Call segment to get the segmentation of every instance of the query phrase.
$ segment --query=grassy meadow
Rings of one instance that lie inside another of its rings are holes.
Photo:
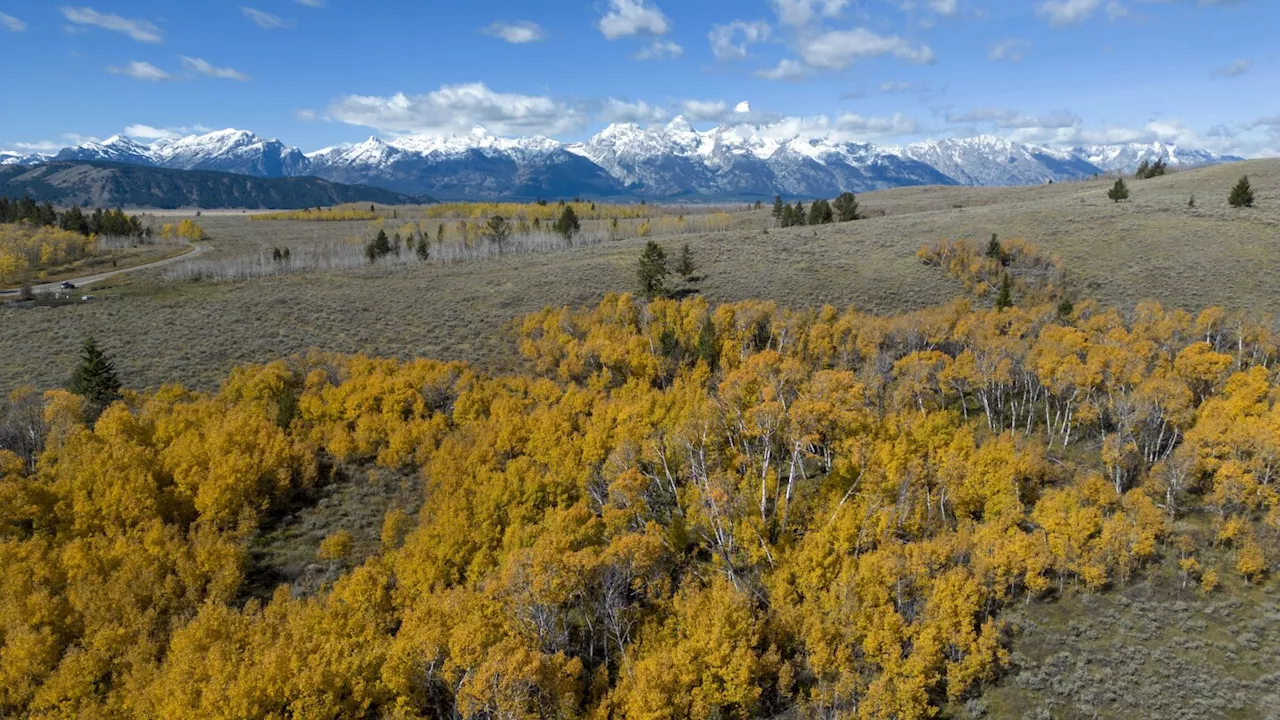
[[[0,388],[63,383],[82,339],[91,333],[102,339],[130,386],[146,387],[177,381],[208,390],[235,364],[267,360],[313,349],[404,357],[423,356],[470,361],[490,370],[513,369],[507,326],[512,319],[546,306],[593,304],[608,292],[634,289],[636,260],[647,239],[657,240],[671,256],[686,242],[698,261],[697,281],[681,287],[700,292],[712,303],[764,298],[785,307],[852,306],[884,314],[917,309],[949,300],[963,292],[960,283],[917,261],[916,250],[943,239],[1022,238],[1062,258],[1082,296],[1127,308],[1148,297],[1168,306],[1196,309],[1213,304],[1265,313],[1280,304],[1280,240],[1280,161],[1255,161],[1130,182],[1131,200],[1116,205],[1106,198],[1106,181],[1015,188],[903,188],[859,196],[866,219],[846,224],[776,229],[768,209],[646,207],[654,231],[647,237],[601,237],[589,218],[573,247],[549,245],[544,251],[456,262],[418,261],[409,253],[372,266],[363,258],[363,244],[375,233],[376,222],[253,221],[249,213],[210,213],[199,219],[212,249],[194,261],[209,266],[248,266],[264,270],[244,280],[190,282],[174,278],[182,266],[133,275],[94,289],[100,302],[48,312],[0,311]],[[383,225],[390,231],[419,222],[431,233],[445,222],[447,246],[466,247],[459,223],[479,224],[474,217],[438,217],[443,208],[377,208]],[[1231,210],[1225,202],[1232,183],[1247,172],[1259,197],[1255,209]],[[277,273],[271,251],[288,247],[298,266],[312,253],[330,265]],[[718,215],[728,215],[726,229],[703,227]]]

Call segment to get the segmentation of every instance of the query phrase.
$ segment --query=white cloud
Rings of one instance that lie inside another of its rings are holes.
[[[852,30],[832,31],[801,39],[797,48],[802,60],[810,67],[834,70],[844,69],[859,60],[889,54],[912,64],[930,64],[936,59],[930,46],[922,44],[913,46],[906,40],[897,36],[882,36],[864,28],[857,28]]]
[[[90,7],[83,7],[63,7],[59,10],[66,20],[76,25],[97,27],[111,31],[126,34],[135,41],[149,43],[163,43],[163,32],[154,24],[146,20],[125,18],[118,15],[101,13]]]
[[[501,39],[511,44],[521,44],[545,40],[545,34],[543,30],[537,23],[530,21],[520,21],[511,23],[499,21],[490,25],[483,30],[484,34]]]
[[[0,12],[0,25],[12,32],[24,32],[27,28],[27,24],[13,16]]]
[[[449,86],[421,95],[396,94],[389,97],[350,95],[335,100],[328,109],[327,117],[348,124],[370,127],[385,133],[400,134],[410,133],[433,134],[465,133],[480,125],[496,135],[511,136],[535,134],[553,135],[572,132],[581,128],[585,119],[578,109],[547,97],[495,92],[481,82]]]
[[[825,115],[806,117],[790,117],[778,119],[760,126],[757,132],[761,137],[782,140],[794,137],[809,138],[828,138],[840,142],[866,142],[886,138],[916,135],[921,130],[917,120],[900,114],[884,117],[864,116],[853,113],[843,113],[832,120]]]
[[[948,112],[945,116],[947,122],[957,124],[989,124],[1002,129],[1044,129],[1054,130],[1075,127],[1081,123],[1081,119],[1075,114],[1065,111],[1057,111],[1042,115],[1031,115],[1007,109],[989,108],[980,108],[960,114]]]
[[[839,17],[849,0],[771,0],[773,6],[780,23],[796,27],[800,27],[808,24],[818,17]]]
[[[1023,61],[1026,53],[1031,47],[1031,42],[1015,38],[1008,38],[993,43],[988,50],[988,59],[995,62],[1002,62],[1019,63]]]
[[[311,122],[316,120],[318,116],[314,110],[308,109],[301,109],[296,111],[294,115],[297,120],[304,122]]]
[[[299,4],[309,7],[314,8],[319,8],[325,6],[325,0],[294,0]]]
[[[254,23],[260,28],[269,30],[278,29],[288,29],[294,26],[294,22],[251,7],[241,6],[240,9],[243,15]]]
[[[759,70],[754,73],[759,78],[778,81],[797,81],[806,78],[806,70],[803,64],[793,59],[783,59],[773,68]]]
[[[170,139],[180,137],[180,133],[169,129],[159,128],[143,124],[134,124],[126,127],[123,134],[129,137],[140,140],[147,140]]]
[[[730,112],[730,106],[725,101],[685,100],[682,104],[682,115],[693,121],[719,121]]]
[[[771,34],[771,27],[766,23],[735,20],[729,23],[713,25],[712,29],[708,35],[713,53],[717,59],[722,61],[747,58],[749,45],[767,40]],[[741,34],[741,41],[734,43],[735,37]]]
[[[1092,16],[1104,0],[1044,0],[1037,9],[1037,13],[1048,18],[1055,27],[1080,23]]]
[[[211,77],[241,81],[247,81],[251,78],[245,74],[232,68],[219,68],[202,59],[184,56],[180,56],[181,63],[188,71]]]
[[[673,42],[655,39],[651,43],[640,50],[634,57],[638,60],[654,60],[673,59],[682,56],[684,51],[682,46]]]
[[[125,75],[138,80],[156,82],[172,80],[172,75],[158,67],[147,62],[137,61],[132,61],[128,65],[120,67],[114,66],[109,66],[106,71],[112,74]]]
[[[661,35],[666,34],[670,28],[670,23],[660,9],[644,0],[610,0],[610,10],[598,21],[598,28],[605,38],[610,40],[642,34]]]
[[[644,101],[630,102],[609,98],[605,102],[598,114],[600,120],[611,123],[649,123],[665,121],[670,114],[664,109],[650,105]]]
[[[929,5],[930,9],[937,14],[950,17],[956,15],[958,11],[958,5],[957,0],[930,0]]]
[[[880,91],[887,94],[895,94],[909,92],[912,88],[911,84],[901,81],[889,81],[882,83],[879,87]]]
[[[1252,61],[1245,59],[1237,59],[1227,66],[1215,69],[1212,73],[1213,77],[1230,78],[1238,77],[1245,74],[1251,70],[1253,65]]]

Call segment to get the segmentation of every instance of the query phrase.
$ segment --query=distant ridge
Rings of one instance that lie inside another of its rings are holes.
[[[417,198],[376,187],[348,185],[312,177],[265,178],[227,172],[178,170],[130,164],[74,161],[55,161],[35,166],[0,165],[0,196],[15,198],[29,195],[38,202],[50,202],[61,206],[126,207],[168,209],[191,207],[210,209],[295,209],[351,203],[402,204],[430,202],[431,198]]]
[[[466,200],[555,198],[572,196],[666,200],[719,200],[768,198],[777,193],[789,197],[829,197],[845,190],[859,192],[911,185],[1022,185],[1079,179],[1109,172],[1129,173],[1143,161],[1164,160],[1169,168],[1183,168],[1242,159],[1160,142],[1061,148],[1018,143],[1001,137],[979,136],[892,146],[847,142],[828,137],[782,133],[777,127],[732,123],[700,132],[679,116],[667,124],[645,128],[631,123],[612,124],[586,142],[567,144],[544,137],[500,138],[478,128],[470,134],[446,136],[412,136],[386,140],[375,137],[308,153],[245,130],[230,129],[143,144],[121,135],[63,150],[52,157],[0,152],[0,166],[57,161],[107,161],[154,168],[221,171],[266,178],[311,176],[345,184],[373,186],[404,194]]]

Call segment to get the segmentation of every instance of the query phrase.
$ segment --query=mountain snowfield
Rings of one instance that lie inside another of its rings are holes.
[[[387,141],[377,137],[307,153],[248,131],[231,129],[144,144],[122,135],[65,149],[53,156],[0,152],[0,165],[35,164],[49,160],[113,162],[185,170],[211,170],[265,177],[315,176],[340,183],[370,185],[404,193],[446,199],[536,198],[578,195],[588,197],[630,197],[675,200],[766,198],[779,194],[790,197],[831,197],[845,190],[857,192],[911,185],[1022,185],[1077,179],[1108,172],[1131,172],[1140,162],[1162,159],[1174,169],[1241,159],[1163,143],[1106,145],[1062,149],[1024,144],[993,136],[933,140],[900,146],[881,146],[806,135],[778,135],[776,128],[734,123],[700,131],[681,116],[664,125],[613,124],[585,142],[567,144],[545,137],[501,138],[479,128],[466,135],[401,137]]]

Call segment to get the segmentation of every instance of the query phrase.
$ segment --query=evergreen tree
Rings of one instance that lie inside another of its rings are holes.
[[[687,280],[691,278],[696,270],[693,254],[690,247],[687,243],[682,246],[678,260],[675,269],[677,274],[683,277]]]
[[[1229,205],[1234,208],[1249,207],[1253,207],[1255,199],[1250,183],[1247,176],[1243,176],[1238,182],[1229,195]]]
[[[833,201],[832,206],[837,216],[839,222],[847,222],[859,219],[858,210],[858,202],[854,193],[846,191],[842,193]]]
[[[393,252],[390,240],[384,230],[380,229],[376,237],[366,248],[366,256],[371,263]]]
[[[505,243],[511,233],[510,224],[500,215],[494,215],[488,221],[486,225],[486,235],[490,241],[496,245],[500,256],[503,251]]]
[[[795,212],[793,207],[788,204],[784,204],[780,213],[779,220],[780,227],[785,228],[793,226],[795,223]]]
[[[784,209],[785,205],[779,195],[775,195],[772,212],[773,218],[780,223],[783,217]]]
[[[993,233],[987,247],[985,254],[988,258],[999,260],[1003,262],[1004,254],[1002,247],[998,240],[997,233]]]
[[[638,275],[641,292],[646,298],[651,300],[666,294],[665,280],[669,274],[665,252],[659,244],[651,240],[646,245],[639,260]]]
[[[830,224],[834,218],[833,212],[827,200],[820,199],[814,201],[811,205],[808,217],[808,224],[813,225]]]
[[[436,235],[436,240],[437,244],[443,244],[444,240],[445,232],[445,224],[442,222],[438,224]]]
[[[421,239],[416,248],[416,253],[418,260],[426,262],[430,257],[430,248],[428,240],[425,235]]]
[[[1195,206],[1195,197],[1193,193],[1189,198],[1188,205],[1189,208],[1194,208]]]
[[[1057,311],[1058,315],[1064,319],[1069,317],[1074,311],[1074,304],[1069,298],[1063,297],[1058,304]]]
[[[806,224],[806,212],[801,202],[798,200],[794,208],[794,224],[802,226]]]
[[[1149,163],[1145,158],[1140,164],[1135,172],[1134,177],[1138,179],[1142,179],[1146,178],[1150,167]]]
[[[1011,282],[1009,274],[1005,272],[1002,277],[1001,286],[996,301],[995,305],[998,310],[1002,310],[1013,306]]]
[[[697,354],[707,365],[713,373],[717,368],[719,359],[719,351],[715,326],[709,313],[704,319],[697,341]]]
[[[115,372],[113,363],[98,347],[94,339],[91,335],[83,345],[80,363],[73,373],[69,387],[71,392],[85,399],[86,422],[92,424],[110,404],[121,398],[120,392],[121,384]]]
[[[1129,199],[1129,192],[1127,186],[1122,178],[1117,179],[1112,189],[1108,191],[1108,197],[1118,204],[1120,201]]]
[[[559,218],[553,225],[554,230],[572,244],[573,238],[581,229],[578,218],[571,205],[564,205],[564,208]]]

